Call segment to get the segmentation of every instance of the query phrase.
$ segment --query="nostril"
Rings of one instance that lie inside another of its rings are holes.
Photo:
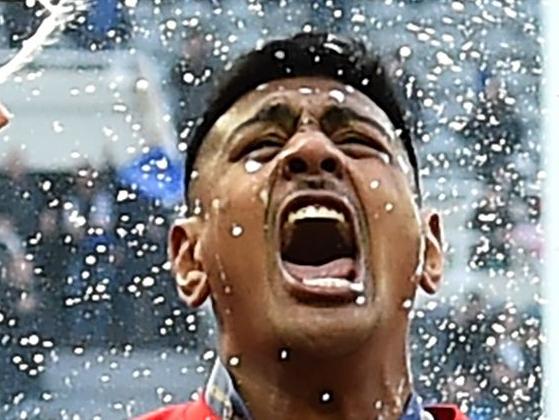
[[[307,172],[308,168],[307,164],[306,163],[303,159],[297,157],[293,157],[288,163],[288,168],[291,173],[296,174]]]
[[[337,169],[337,164],[334,158],[325,158],[321,163],[321,169],[327,172],[331,173],[335,173]]]

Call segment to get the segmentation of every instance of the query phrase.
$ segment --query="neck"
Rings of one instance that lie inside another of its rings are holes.
[[[240,364],[231,370],[243,398],[255,420],[268,419],[366,419],[375,418],[387,420],[398,419],[401,415],[412,390],[406,355],[405,337],[386,334],[384,337],[375,337],[353,353],[341,356],[323,357],[291,351],[287,360],[279,361],[275,350],[268,355],[252,355],[243,358]]]

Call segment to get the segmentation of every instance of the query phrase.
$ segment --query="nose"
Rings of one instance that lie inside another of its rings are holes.
[[[292,139],[293,144],[285,155],[282,164],[282,170],[283,174],[286,179],[291,179],[302,176],[307,176],[311,175],[318,176],[333,176],[340,179],[342,174],[341,167],[341,162],[337,154],[337,150],[328,138],[321,133],[305,133],[300,135],[297,139]]]

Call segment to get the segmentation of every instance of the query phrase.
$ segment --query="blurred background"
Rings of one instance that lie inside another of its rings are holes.
[[[541,4],[536,0],[397,0],[371,1],[333,0],[300,2],[293,0],[96,0],[56,29],[31,61],[0,84],[0,99],[14,117],[0,135],[0,419],[119,419],[137,415],[161,405],[186,401],[202,384],[215,356],[215,329],[210,311],[190,311],[178,301],[166,261],[166,236],[169,225],[182,211],[182,162],[187,148],[185,140],[212,87],[214,73],[243,52],[271,39],[302,31],[323,30],[358,37],[381,54],[391,72],[409,74],[406,85],[409,99],[420,104],[421,124],[415,128],[427,205],[443,211],[448,249],[445,287],[433,299],[420,295],[413,312],[411,350],[416,389],[425,400],[455,402],[474,419],[534,419],[542,417],[542,194],[542,108],[540,96],[543,34]],[[8,62],[29,43],[53,13],[47,0],[0,1],[0,65]]]

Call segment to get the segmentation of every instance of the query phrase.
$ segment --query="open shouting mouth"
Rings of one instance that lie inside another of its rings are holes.
[[[279,263],[288,291],[298,299],[310,303],[332,302],[343,303],[354,302],[364,290],[363,267],[356,213],[350,202],[336,193],[316,192],[300,192],[289,197],[283,203],[278,214],[279,244]]]

